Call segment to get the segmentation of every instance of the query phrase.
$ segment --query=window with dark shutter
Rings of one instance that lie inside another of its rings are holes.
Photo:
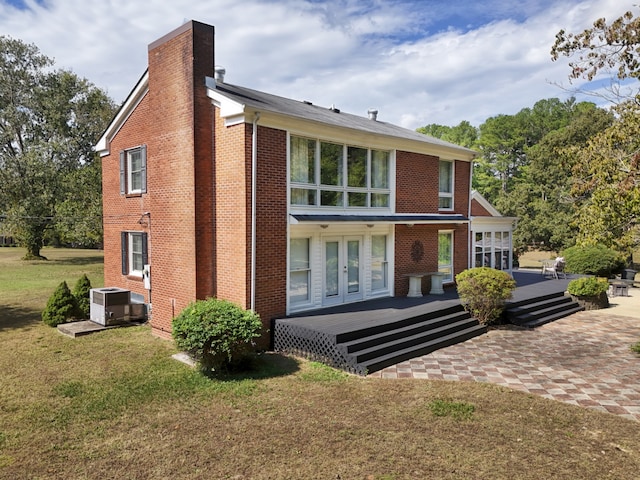
[[[127,191],[126,180],[126,153],[124,150],[120,152],[120,194],[124,195]]]
[[[126,150],[120,151],[120,194],[139,194],[147,192],[147,180],[146,176],[147,164],[147,146],[143,145],[138,147]]]
[[[128,236],[127,232],[121,232],[121,256],[122,274],[127,276],[128,272]]]

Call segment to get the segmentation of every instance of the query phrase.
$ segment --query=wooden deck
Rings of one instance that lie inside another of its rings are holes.
[[[326,333],[339,334],[346,332],[355,327],[372,326],[382,323],[388,323],[391,319],[428,311],[445,309],[454,305],[459,305],[460,301],[454,286],[445,287],[445,295],[425,295],[419,298],[399,297],[387,297],[348,304],[295,314],[279,320],[315,328]],[[507,306],[542,297],[551,294],[565,291],[570,280],[570,276],[566,279],[554,279],[542,276],[538,271],[522,270],[524,271],[514,271],[513,276],[516,281],[517,287],[511,300],[507,302]]]
[[[443,295],[425,295],[421,297],[388,297],[332,307],[303,313],[275,320],[273,325],[274,350],[303,356],[360,374],[368,373],[389,364],[399,358],[412,358],[467,339],[485,332],[486,328],[463,312],[455,287],[447,287]],[[517,285],[512,299],[506,305],[507,309],[557,295],[562,295],[570,279],[554,279],[544,276],[538,271],[516,271],[513,275]],[[368,344],[368,349],[377,348],[381,351],[379,360],[371,359],[364,362],[354,343]]]

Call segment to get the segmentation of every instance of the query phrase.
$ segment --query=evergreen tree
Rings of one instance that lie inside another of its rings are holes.
[[[75,299],[67,285],[66,281],[62,281],[48,300],[47,304],[42,314],[42,319],[45,324],[54,327],[62,323],[66,323],[68,319],[72,317],[76,308]]]

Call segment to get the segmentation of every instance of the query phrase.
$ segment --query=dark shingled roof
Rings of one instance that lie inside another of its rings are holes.
[[[472,150],[389,123],[347,113],[334,109],[314,105],[309,102],[294,100],[227,83],[217,83],[212,79],[208,79],[207,83],[211,88],[215,83],[215,90],[227,98],[252,109],[260,111],[265,111],[317,122],[324,124],[381,135],[415,141],[464,152],[467,155],[476,153]]]

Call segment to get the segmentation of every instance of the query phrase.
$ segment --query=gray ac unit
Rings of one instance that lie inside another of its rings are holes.
[[[115,325],[129,321],[131,312],[131,291],[114,287],[108,287],[106,288],[98,288],[90,290],[90,320],[104,326]]]

